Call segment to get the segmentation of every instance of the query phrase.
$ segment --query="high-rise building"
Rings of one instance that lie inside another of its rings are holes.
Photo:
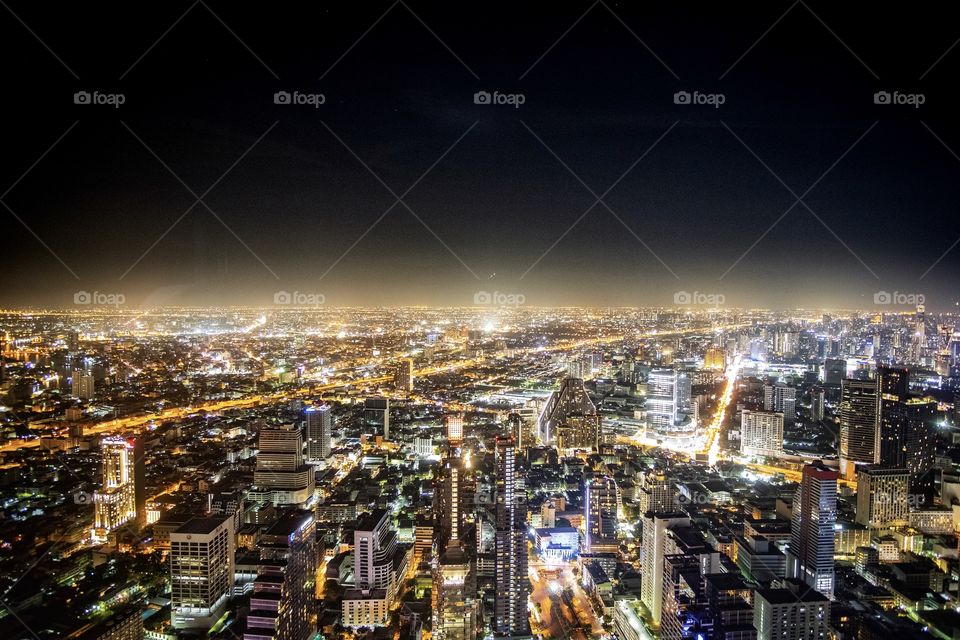
[[[250,608],[243,640],[309,640],[316,630],[315,584],[317,568],[316,527],[313,512],[292,509],[283,513],[260,537],[257,544],[260,555],[253,591],[250,595]]]
[[[847,376],[847,363],[845,359],[831,358],[826,358],[824,366],[824,384],[835,387],[840,387],[843,381]]]
[[[460,540],[465,521],[465,514],[468,508],[467,491],[468,487],[467,476],[469,469],[465,466],[463,458],[455,457],[449,457],[444,459],[437,471],[436,485],[434,491],[435,520],[434,533],[438,552],[446,547],[451,540]]]
[[[496,481],[495,556],[494,577],[496,586],[493,627],[494,634],[498,636],[529,635],[528,601],[530,593],[530,584],[528,576],[528,557],[526,535],[526,519],[527,511],[526,496],[518,479],[517,456],[513,438],[498,437],[496,441]]]
[[[551,394],[538,419],[538,428],[542,441],[546,444],[556,444],[559,437],[558,431],[560,426],[566,424],[576,424],[577,429],[571,429],[571,433],[578,436],[583,434],[585,439],[590,440],[594,432],[599,440],[601,425],[601,419],[584,386],[584,381],[579,378],[565,378],[559,390]]]
[[[820,387],[815,387],[810,390],[811,402],[811,419],[816,422],[824,420],[825,414],[825,401],[826,397],[825,390]]]
[[[637,499],[639,513],[644,514],[648,512],[672,512],[675,508],[675,491],[672,480],[661,470],[652,470],[643,475]]]
[[[840,413],[840,450],[841,464],[879,464],[880,440],[877,382],[868,380],[844,379],[842,383]]]
[[[781,383],[775,384],[768,384],[764,386],[764,411],[783,412],[784,423],[790,425],[794,423],[796,418],[796,389]]]
[[[444,421],[447,438],[451,445],[455,446],[461,444],[464,438],[463,419],[462,414],[449,414],[444,416]]]
[[[585,478],[584,500],[584,553],[616,553],[618,548],[617,535],[618,514],[620,501],[618,488],[613,478],[606,476]]]
[[[907,524],[909,520],[910,471],[905,468],[864,467],[858,472],[857,491],[856,522],[870,528],[885,528],[901,524]]]
[[[647,424],[652,436],[657,438],[690,440],[695,436],[696,422],[693,418],[694,410],[692,394],[692,381],[688,373],[671,368],[652,369],[648,375],[647,386],[646,407]]]
[[[327,405],[316,407],[310,407],[305,410],[307,449],[306,461],[310,464],[318,464],[329,458],[331,451],[333,424],[333,417],[331,407]]]
[[[754,624],[757,640],[827,640],[829,633],[831,603],[827,597],[813,589],[793,586],[795,588],[777,589],[759,589],[754,592]]]
[[[138,515],[138,479],[140,482],[139,491],[144,502],[143,514],[145,518],[143,457],[136,458],[136,446],[122,437],[106,437],[101,440],[102,468],[102,489],[94,493],[93,500],[95,510],[94,535],[102,539],[106,534],[135,519]]]
[[[409,358],[403,358],[397,364],[394,376],[394,380],[395,388],[399,391],[413,391],[413,360]]]
[[[232,517],[222,518],[192,518],[170,534],[171,610],[171,623],[174,629],[209,629],[224,613],[233,590],[234,572],[234,521]]]
[[[903,404],[907,399],[909,391],[909,372],[906,368],[896,367],[878,367],[877,375],[879,423],[879,445],[878,462],[885,465],[894,466],[902,464],[901,458],[905,434],[905,414],[903,410]]]
[[[677,527],[688,527],[691,521],[686,514],[679,512],[647,512],[642,518],[642,541],[641,600],[649,612],[653,626],[660,626],[662,613],[663,565],[668,530]]]
[[[769,411],[756,411],[744,409],[741,413],[741,445],[740,450],[743,455],[754,456],[777,457],[783,455],[784,421],[784,413]]]
[[[74,369],[71,376],[72,395],[81,399],[90,399],[94,397],[95,393],[95,379],[92,373],[81,369]]]
[[[313,467],[306,464],[304,459],[301,430],[292,425],[272,426],[263,425],[260,429],[258,437],[258,451],[254,476],[255,491],[263,492],[262,499],[268,499],[275,505],[302,505],[312,498],[315,486],[315,475]]]
[[[354,533],[354,547],[353,551],[355,583],[358,589],[371,590],[386,590],[388,601],[392,602],[397,590],[397,574],[394,561],[397,553],[397,533],[390,528],[389,510],[379,509],[368,514],[358,523]]]
[[[365,399],[364,406],[364,422],[367,429],[371,431],[375,435],[382,435],[385,441],[390,439],[390,406],[389,399],[384,397],[374,397]]]
[[[480,602],[477,597],[476,586],[476,576],[469,558],[460,544],[459,540],[452,539],[441,556],[434,571],[432,596],[433,612],[432,636],[440,640],[475,640],[478,632],[478,617]]]
[[[713,370],[723,370],[726,366],[726,352],[722,347],[712,346],[706,350],[704,358],[704,369]]]
[[[801,484],[794,497],[789,548],[787,552],[787,577],[799,579],[826,596],[832,598],[834,587],[834,529],[837,511],[837,471],[827,468],[820,460],[803,467]]]

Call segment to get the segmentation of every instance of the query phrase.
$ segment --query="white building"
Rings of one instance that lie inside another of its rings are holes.
[[[172,626],[176,629],[209,629],[225,612],[232,592],[234,573],[234,536],[233,517],[223,518],[192,518],[170,534],[171,608]]]
[[[783,453],[784,414],[779,412],[743,410],[741,416],[741,445],[740,450],[743,455],[769,457],[780,457]]]

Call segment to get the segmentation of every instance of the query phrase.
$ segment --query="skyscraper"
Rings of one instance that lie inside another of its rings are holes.
[[[95,379],[92,373],[81,369],[74,369],[71,376],[72,395],[81,399],[90,399],[94,397],[95,393]]]
[[[910,487],[910,472],[905,468],[864,467],[858,472],[857,493],[856,522],[871,528],[882,528],[909,523],[909,514],[908,502]]]
[[[244,640],[308,640],[316,628],[315,587],[317,560],[315,517],[310,511],[288,510],[259,537],[260,558],[253,592],[250,596],[250,608]]]
[[[357,525],[354,535],[354,569],[356,586],[361,589],[381,589],[386,590],[390,602],[397,590],[397,576],[394,564],[394,557],[397,551],[397,533],[390,528],[389,512],[384,509],[377,509],[365,516]]]
[[[689,517],[681,512],[651,512],[646,513],[642,518],[642,541],[641,600],[649,612],[654,626],[660,626],[662,612],[663,568],[667,531],[676,527],[687,527],[690,523]]]
[[[840,449],[841,465],[848,465],[844,472],[850,476],[852,472],[849,466],[857,463],[874,464],[879,463],[880,446],[880,430],[877,381],[844,379],[842,384],[840,412]]]
[[[263,498],[268,499],[275,505],[305,504],[313,495],[315,484],[314,468],[304,462],[301,430],[292,425],[272,426],[261,426],[258,438],[258,451],[254,476],[255,489],[266,494]]]
[[[102,468],[102,488],[93,495],[95,510],[94,535],[99,538],[105,537],[107,533],[116,529],[137,517],[137,479],[143,482],[142,455],[138,461],[135,455],[135,446],[122,437],[106,437],[101,440]],[[137,462],[142,466],[138,475],[136,466]],[[140,494],[144,494],[144,487],[140,486]]]
[[[528,576],[528,557],[526,541],[526,496],[518,490],[515,441],[508,437],[498,437],[496,441],[496,551],[494,576],[496,585],[493,627],[494,634],[500,636],[529,635],[529,624],[527,604],[530,593],[530,584]]]
[[[831,604],[828,598],[814,590],[798,588],[797,592],[790,588],[785,589],[759,589],[755,591],[753,617],[757,640],[825,640],[830,634],[830,614]]]
[[[332,411],[329,404],[317,407],[310,407],[305,410],[306,424],[307,454],[306,459],[309,464],[319,464],[330,456],[332,439],[333,421]]]
[[[382,435],[384,440],[390,440],[390,403],[388,398],[382,397],[374,397],[365,399],[364,406],[364,420],[366,428],[371,431],[375,435]]]
[[[741,450],[742,455],[773,457],[777,457],[783,454],[784,422],[784,413],[769,411],[755,411],[744,409],[741,414]]]
[[[577,423],[578,427],[575,431],[576,435],[586,433],[585,439],[590,440],[594,433],[599,439],[601,419],[584,386],[584,380],[577,378],[565,378],[559,390],[551,394],[538,420],[538,428],[542,441],[547,444],[556,444],[560,425]]]
[[[397,364],[394,376],[394,380],[395,388],[399,391],[413,391],[413,361],[409,358],[403,358]]]
[[[828,468],[820,461],[804,466],[801,484],[794,497],[791,528],[791,537],[787,555],[787,577],[799,579],[826,596],[832,598],[834,587],[834,525],[836,521],[838,472]]]
[[[646,411],[648,428],[652,437],[688,442],[695,436],[696,422],[693,418],[694,410],[692,396],[692,380],[687,372],[670,369],[654,369],[650,371],[647,383]]]
[[[880,446],[878,463],[894,466],[902,463],[903,440],[905,436],[905,415],[903,404],[907,399],[909,386],[909,372],[906,368],[894,367],[879,367],[877,373],[880,431],[879,436]]]
[[[463,530],[465,511],[467,507],[465,498],[466,490],[466,470],[462,458],[456,457],[448,457],[443,460],[441,465],[437,472],[437,480],[434,492],[435,516],[435,524],[434,528],[437,551],[442,551],[453,540],[459,540]]]
[[[815,387],[810,390],[811,400],[811,419],[818,422],[823,420],[825,416],[825,399],[826,395],[824,389],[820,387]]]
[[[233,517],[223,518],[194,518],[185,523],[170,534],[171,610],[171,624],[176,629],[209,629],[222,615],[232,594],[234,575],[234,536]]]
[[[618,520],[618,488],[613,478],[605,476],[585,478],[584,500],[584,553],[596,553],[617,552],[618,544],[616,535]]]

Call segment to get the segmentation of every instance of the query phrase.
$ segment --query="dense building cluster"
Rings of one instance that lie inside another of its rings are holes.
[[[514,309],[279,310],[170,310],[145,317],[116,311],[8,313],[2,316],[0,383],[0,637],[99,640],[382,638],[464,640],[485,637],[618,638],[624,640],[870,640],[884,635],[953,638],[960,625],[960,400],[960,336],[956,315],[909,311],[882,314],[651,309]]]

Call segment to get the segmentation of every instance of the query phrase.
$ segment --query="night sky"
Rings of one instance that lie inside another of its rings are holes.
[[[672,305],[675,291],[722,294],[728,306],[872,308],[875,291],[922,293],[933,310],[955,306],[960,244],[930,268],[960,237],[960,127],[956,124],[960,29],[944,3],[917,3],[878,15],[875,3],[502,3],[346,2],[332,3],[43,3],[7,0],[0,17],[5,117],[1,188],[5,259],[0,282],[0,305],[71,307],[77,290],[123,293],[129,305],[270,305],[277,290],[323,294],[328,305],[470,305],[478,290],[522,294],[531,305]],[[77,91],[124,94],[123,106],[73,104]],[[322,106],[274,104],[277,91],[325,95]],[[477,91],[524,95],[521,107],[473,103]],[[923,94],[922,106],[873,103],[877,91]],[[722,106],[673,103],[677,91],[724,95]]]

